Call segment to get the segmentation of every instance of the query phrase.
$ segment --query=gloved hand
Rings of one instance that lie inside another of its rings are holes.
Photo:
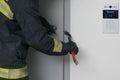
[[[76,43],[72,41],[67,42],[69,43],[63,43],[63,52],[69,53],[68,52],[74,51],[76,54],[77,55],[79,51],[79,49]]]

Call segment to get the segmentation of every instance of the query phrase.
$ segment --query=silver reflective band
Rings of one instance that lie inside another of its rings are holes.
[[[12,19],[13,19],[13,13],[10,8],[8,4],[3,0],[0,0],[0,12],[6,16],[7,18]]]
[[[10,79],[18,79],[23,78],[28,76],[27,66],[24,66],[26,67],[15,69],[10,69],[0,68],[0,76],[1,78]]]
[[[4,72],[0,72],[0,74],[6,75],[9,76],[17,76],[22,75],[28,73],[27,71],[22,71],[24,72],[7,72],[9,73]]]
[[[57,40],[58,39],[54,39],[54,45],[53,52],[62,52],[62,46],[63,48],[62,42]]]

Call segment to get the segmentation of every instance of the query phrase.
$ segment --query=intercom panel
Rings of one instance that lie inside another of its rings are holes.
[[[117,3],[109,3],[104,5],[103,14],[103,33],[119,33],[119,4]]]

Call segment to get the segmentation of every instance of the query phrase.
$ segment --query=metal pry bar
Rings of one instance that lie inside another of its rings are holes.
[[[73,60],[76,65],[80,64],[79,63],[76,57],[76,55],[74,51],[69,52],[71,53]],[[71,41],[72,41],[72,37],[70,33],[66,31],[64,31],[65,35],[69,36],[68,37],[68,40]]]

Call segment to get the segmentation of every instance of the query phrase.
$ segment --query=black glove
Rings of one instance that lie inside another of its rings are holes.
[[[76,43],[72,41],[71,41],[67,43],[63,43],[63,52],[67,53],[73,51],[77,54],[76,55],[78,54],[79,50],[79,49]]]

